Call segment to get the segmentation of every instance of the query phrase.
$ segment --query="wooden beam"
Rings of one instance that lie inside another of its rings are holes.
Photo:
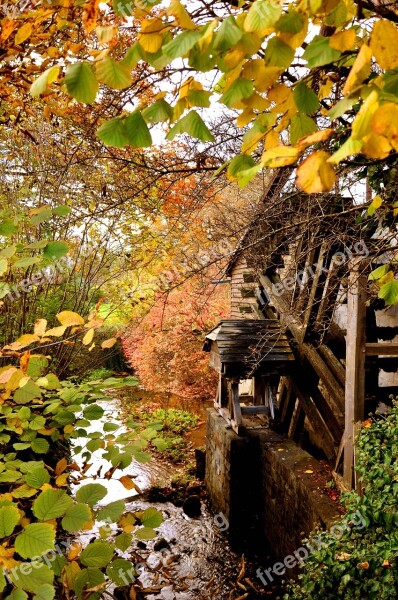
[[[344,445],[344,467],[343,478],[345,485],[349,488],[353,487],[354,475],[354,428],[356,422],[364,419],[365,381],[365,360],[366,302],[366,276],[362,274],[361,269],[363,265],[363,260],[356,260],[353,264],[348,280],[347,303],[347,326],[346,349],[346,375],[345,398],[345,422]]]
[[[378,343],[366,343],[365,347],[365,351],[367,356],[398,356],[398,343],[394,342],[382,342]]]
[[[340,361],[329,347],[325,345],[319,346],[319,351],[322,357],[328,365],[333,374],[339,382],[342,387],[345,388],[346,377],[345,368]]]
[[[281,320],[291,332],[298,344],[296,351],[302,359],[304,356],[309,362],[316,372],[325,386],[338,408],[339,412],[343,412],[344,408],[344,388],[333,374],[331,370],[320,355],[320,353],[311,344],[303,342],[305,331],[304,327],[300,320],[293,314],[290,306],[283,294],[279,295],[276,293],[275,286],[268,277],[260,274],[259,279],[276,309],[281,314]]]

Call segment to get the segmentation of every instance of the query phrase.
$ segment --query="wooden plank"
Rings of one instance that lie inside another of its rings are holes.
[[[242,425],[242,414],[240,405],[239,400],[239,381],[231,381],[229,387],[231,407],[232,408],[231,417],[231,423],[232,427],[237,434],[241,433],[240,432],[240,428]]]
[[[321,447],[325,454],[328,460],[334,461],[336,456],[336,450],[334,441],[330,431],[324,422],[313,400],[306,391],[307,390],[302,389],[298,381],[294,381],[293,383],[297,396],[304,411],[313,429],[319,434],[321,434]]]
[[[280,406],[280,425],[283,432],[288,433],[293,414],[296,402],[296,397],[293,392],[293,388],[290,379],[286,377],[280,379],[285,382],[284,385],[285,391],[282,391],[283,395],[281,399]]]
[[[319,347],[319,351],[322,357],[328,365],[333,374],[339,382],[341,386],[345,388],[346,377],[345,368],[332,351],[327,345],[322,345]]]
[[[242,406],[242,404],[240,408],[242,416],[246,414],[249,415],[264,414],[268,415],[270,414],[270,410],[268,406]]]
[[[264,378],[259,376],[255,376],[253,380],[253,385],[254,389],[253,394],[253,402],[255,406],[259,406],[264,405],[265,401],[265,383]]]
[[[381,342],[377,343],[366,343],[365,348],[365,352],[367,356],[398,356],[398,343],[394,342]]]
[[[320,249],[316,266],[315,276],[313,280],[308,300],[307,305],[305,309],[303,326],[305,331],[304,336],[306,331],[307,331],[311,316],[313,306],[319,282],[322,272],[322,266],[323,268],[325,253],[326,255],[327,242],[323,241]]]
[[[345,406],[344,460],[344,468],[343,477],[345,485],[350,489],[353,484],[354,474],[353,470],[354,458],[354,426],[356,422],[364,419],[365,381],[365,348],[366,308],[366,278],[361,272],[364,262],[358,259],[352,262],[352,268],[348,280],[347,303],[346,367]]]

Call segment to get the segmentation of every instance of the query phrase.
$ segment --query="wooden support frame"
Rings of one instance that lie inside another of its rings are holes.
[[[347,305],[346,367],[345,410],[344,455],[344,463],[343,480],[346,487],[351,489],[354,483],[354,450],[355,422],[364,420],[365,382],[366,303],[366,277],[362,272],[364,261],[360,259],[352,262],[352,268],[348,280]]]

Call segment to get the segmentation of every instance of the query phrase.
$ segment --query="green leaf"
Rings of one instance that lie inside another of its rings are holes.
[[[42,355],[36,356],[31,356],[29,360],[27,371],[27,375],[31,377],[37,377],[41,376],[48,366],[49,362],[46,357]],[[39,395],[35,397],[40,397]],[[32,390],[33,393],[33,387]]]
[[[238,26],[234,17],[229,15],[227,18],[223,20],[220,27],[215,34],[214,39],[214,48],[220,52],[224,52],[232,48],[241,40],[243,33],[241,29]]]
[[[114,538],[114,542],[116,547],[117,548],[123,552],[124,552],[131,546],[132,542],[132,535],[129,533],[121,533]]]
[[[172,41],[166,44],[163,48],[163,53],[171,59],[175,59],[179,57],[184,56],[191,50],[196,43],[201,37],[202,33],[198,31],[185,31],[175,37]]]
[[[114,89],[120,90],[128,87],[132,84],[131,69],[128,67],[108,56],[102,60],[96,63],[96,71],[98,80],[103,83]]]
[[[82,552],[80,555],[80,560],[82,564],[88,567],[102,568],[108,565],[114,553],[114,549],[109,543],[102,541],[95,541],[89,544]]]
[[[251,97],[254,93],[254,89],[253,82],[242,78],[237,78],[231,85],[224,93],[220,98],[220,102],[224,104],[230,108],[238,107],[239,103],[244,99]]]
[[[32,507],[33,513],[38,520],[48,520],[56,518],[63,517],[68,509],[70,508],[73,503],[72,499],[67,494],[65,490],[55,490],[51,489],[43,492],[40,495],[34,502]]]
[[[38,212],[32,216],[30,220],[33,225],[38,225],[42,223],[43,222],[49,221],[52,216],[53,212],[51,208],[45,207]]]
[[[89,507],[84,503],[77,503],[70,507],[67,511],[62,521],[62,527],[66,530],[70,532],[74,532],[78,531],[82,529],[85,523],[91,520],[91,512]]]
[[[119,148],[126,146],[128,142],[127,134],[125,128],[124,119],[119,118],[115,118],[105,122],[97,131],[97,135],[102,142],[107,145]]]
[[[23,590],[19,589],[13,589],[11,593],[7,596],[5,600],[26,600],[28,599],[28,595]]]
[[[315,93],[310,89],[307,86],[304,82],[299,82],[295,87],[293,94],[295,103],[299,111],[304,113],[311,114],[317,111],[320,105],[319,99]]]
[[[81,600],[84,598],[88,598],[91,600],[98,598],[102,595],[100,594],[90,594],[88,597],[84,590],[93,588],[99,586],[105,582],[105,575],[97,568],[88,568],[80,571],[77,575],[75,581],[74,590],[79,600]]]
[[[286,33],[295,34],[300,32],[303,28],[305,23],[304,17],[296,11],[291,11],[284,15],[276,22],[275,27],[279,32]]]
[[[53,600],[55,596],[55,587],[49,584],[44,584],[40,586],[39,586],[36,591],[36,595],[34,596],[33,600]]]
[[[59,241],[55,241],[47,244],[44,249],[43,254],[48,259],[56,260],[67,254],[69,249],[67,243]]]
[[[145,527],[155,528],[160,526],[163,521],[162,513],[156,509],[151,507],[146,509],[141,517],[141,521]]]
[[[338,59],[341,55],[340,51],[337,50],[330,47],[329,42],[329,38],[320,36],[316,36],[307,47],[304,52],[303,57],[307,62],[310,69],[332,63]]]
[[[104,413],[104,409],[100,406],[96,404],[93,404],[88,406],[84,409],[83,414],[84,418],[88,419],[89,421],[101,419]]]
[[[141,47],[138,43],[134,43],[127,51],[126,54],[121,62],[121,64],[131,69],[133,69],[136,67],[140,60],[144,60],[142,53],[143,51]]]
[[[71,209],[69,206],[65,205],[59,205],[53,209],[53,214],[57,215],[58,216],[66,216],[71,213]]]
[[[113,561],[107,566],[106,573],[110,580],[118,586],[125,586],[134,581],[135,573],[133,564],[129,560],[118,558]]]
[[[91,66],[89,62],[77,62],[67,66],[65,77],[65,81],[68,92],[78,101],[87,104],[91,104],[95,101],[99,86]]]
[[[152,138],[146,123],[144,119],[139,111],[135,111],[124,120],[124,125],[126,133],[128,146],[129,145],[135,148],[149,147],[152,143]]]
[[[28,591],[35,592],[42,586],[46,584],[48,585],[52,585],[54,577],[54,573],[48,566],[41,563],[31,563],[23,563],[9,572],[9,576],[12,582],[18,587]]]
[[[121,516],[124,512],[126,507],[124,500],[117,500],[107,505],[99,510],[96,516],[97,521],[109,520],[112,522],[116,522]]]
[[[152,444],[155,446],[158,451],[162,451],[166,450],[169,446],[168,442],[163,438],[156,438],[152,440]]]
[[[8,266],[8,262],[6,258],[4,257],[0,257],[0,276],[4,274],[7,270]]]
[[[4,248],[0,251],[0,256],[3,256],[7,258],[11,258],[16,252],[17,251],[17,247],[16,245],[12,245]]]
[[[314,132],[318,130],[317,126],[313,119],[306,115],[307,114],[299,113],[292,118],[290,128],[290,140],[291,144],[295,145],[299,139]]]
[[[278,38],[274,37],[268,42],[267,47],[265,53],[265,61],[268,66],[272,66],[279,67],[284,69],[289,67],[294,58],[294,50],[287,44]]]
[[[52,525],[43,523],[34,523],[26,526],[22,533],[17,536],[15,540],[15,550],[24,558],[31,558],[45,554],[54,549],[55,535],[55,531]]]
[[[0,224],[0,235],[3,236],[7,237],[13,234],[17,231],[18,231],[18,227],[14,224],[14,221],[10,219],[4,219]]]
[[[168,120],[172,117],[173,111],[172,107],[163,99],[157,101],[153,104],[149,106],[142,111],[142,116],[148,123],[155,124],[159,122],[163,122]]]
[[[196,111],[192,110],[188,114],[178,121],[168,133],[167,138],[170,142],[178,134],[187,134],[194,138],[204,141],[214,141],[214,137],[210,132],[206,125]]]
[[[265,30],[273,27],[280,17],[282,12],[282,8],[280,4],[271,0],[256,0],[251,5],[244,22],[244,27],[247,32],[257,32],[260,34]]]
[[[252,157],[245,154],[240,154],[232,159],[229,165],[228,170],[228,175],[231,179],[235,180],[239,178],[239,173],[255,166],[256,164]]]
[[[109,432],[118,430],[120,427],[120,425],[116,423],[105,423],[103,427],[104,432]]]
[[[87,503],[92,507],[103,499],[108,493],[106,487],[100,484],[96,483],[91,483],[83,486],[77,491],[76,495],[76,499],[78,502]]]
[[[386,273],[390,271],[390,265],[388,264],[384,264],[372,271],[368,277],[368,280],[377,280],[384,276]]]
[[[7,537],[12,534],[21,517],[18,509],[14,504],[9,506],[2,506],[0,509],[0,538]]]
[[[41,74],[32,84],[30,89],[30,93],[33,98],[36,98],[48,91],[48,86],[57,79],[59,73],[60,67],[58,66],[53,66],[48,69]]]
[[[45,426],[46,422],[46,418],[42,416],[38,415],[36,415],[29,423],[29,429],[36,431],[43,428]]]
[[[42,438],[35,438],[31,443],[31,447],[34,452],[38,454],[44,454],[48,453],[50,447],[48,442],[46,439]]]
[[[157,533],[152,528],[146,527],[142,527],[135,532],[136,537],[141,540],[150,540],[156,537]]]
[[[42,397],[42,393],[39,387],[30,379],[22,388],[17,389],[14,395],[14,401],[19,404],[24,404],[33,400],[34,399],[38,399]]]
[[[25,268],[31,266],[40,262],[40,257],[27,257],[19,259],[13,264],[14,269],[15,268]]]
[[[43,467],[37,467],[28,472],[25,477],[25,482],[30,486],[36,489],[42,488],[41,486],[50,481],[50,476],[48,471]]]
[[[0,483],[11,483],[19,480],[22,476],[20,472],[18,471],[10,470],[6,469],[0,473]]]
[[[378,297],[385,300],[386,305],[391,305],[398,304],[398,280],[393,281],[389,282],[381,287]]]

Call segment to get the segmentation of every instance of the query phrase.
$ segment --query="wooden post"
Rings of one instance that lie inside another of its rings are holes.
[[[364,264],[363,259],[352,260],[352,269],[349,277],[347,297],[347,326],[346,349],[346,374],[345,397],[345,421],[344,444],[344,467],[343,480],[347,488],[352,488],[353,484],[354,447],[355,423],[364,419],[365,377],[366,309],[366,277],[360,272]]]
[[[253,404],[257,406],[263,406],[265,403],[265,383],[264,378],[259,375],[255,375],[253,383],[254,388],[253,393]]]

